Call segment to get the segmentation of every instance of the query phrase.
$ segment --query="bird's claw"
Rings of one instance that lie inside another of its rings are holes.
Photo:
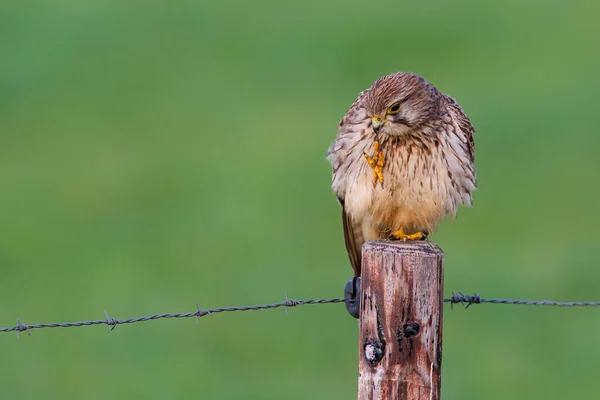
[[[427,233],[421,232],[417,232],[413,234],[406,234],[402,229],[398,229],[400,230],[395,231],[388,236],[388,239],[391,240],[411,241],[416,240],[423,240],[427,239]]]
[[[348,280],[345,286],[344,293],[344,299],[350,299],[345,302],[348,313],[353,317],[358,319],[360,312],[360,277],[353,277]]]
[[[374,174],[373,179],[373,186],[375,187],[378,181],[383,188],[384,181],[383,172],[384,160],[384,156],[383,151],[380,150],[380,145],[379,141],[375,141],[373,148],[373,157],[369,156],[367,153],[363,153],[366,159]]]

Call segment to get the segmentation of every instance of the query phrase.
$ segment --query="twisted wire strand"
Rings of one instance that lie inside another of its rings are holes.
[[[30,331],[34,329],[51,328],[62,328],[97,325],[107,325],[112,331],[117,325],[130,324],[160,319],[179,318],[196,318],[198,324],[198,318],[223,312],[254,311],[285,307],[287,313],[287,308],[306,305],[343,303],[356,300],[343,298],[300,300],[288,299],[286,294],[286,300],[282,302],[262,305],[240,306],[206,309],[202,309],[196,303],[196,311],[185,313],[164,313],[126,319],[111,318],[105,310],[106,319],[101,319],[75,322],[47,323],[27,325],[21,323],[19,318],[16,325],[12,327],[0,328],[0,332],[16,332],[18,338],[18,333],[25,331],[30,335]],[[482,304],[486,303],[493,304],[525,305],[540,306],[569,307],[600,307],[600,302],[562,302],[547,300],[538,301],[534,300],[483,298],[478,294],[467,295],[460,292],[453,292],[452,297],[443,299],[444,303],[460,304],[467,308],[474,304]]]
[[[449,298],[445,298],[444,301],[452,304],[463,304],[467,308],[473,304],[482,304],[486,303],[493,304],[523,305],[542,306],[565,307],[596,307],[600,306],[600,302],[563,302],[548,300],[533,300],[511,299],[487,298],[481,298],[479,294],[466,295],[461,292],[453,292],[453,296]]]
[[[287,299],[282,302],[262,305],[242,306],[227,307],[210,309],[203,309],[198,306],[196,311],[185,313],[164,313],[126,319],[118,319],[110,317],[105,310],[106,319],[102,319],[76,322],[52,323],[48,323],[25,325],[18,318],[17,325],[12,327],[0,328],[0,332],[10,332],[14,331],[18,332],[27,331],[29,335],[32,329],[53,328],[63,328],[84,326],[97,325],[107,325],[113,330],[117,325],[130,324],[160,319],[177,318],[199,318],[208,315],[224,312],[247,311],[253,311],[284,307],[286,308],[314,304],[329,304],[345,302],[347,299],[335,298],[334,299],[302,300]]]

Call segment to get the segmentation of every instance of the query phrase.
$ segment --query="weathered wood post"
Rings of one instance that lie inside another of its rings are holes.
[[[359,346],[359,379],[358,400],[372,400],[440,400],[442,348],[443,270],[443,252],[435,243],[424,241],[410,242],[374,241],[365,243],[362,254],[361,300]]]

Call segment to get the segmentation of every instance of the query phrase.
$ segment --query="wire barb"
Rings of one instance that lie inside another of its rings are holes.
[[[288,292],[284,292],[285,296],[285,303],[284,308],[286,316],[288,313],[288,307],[294,307],[298,305],[299,303],[297,300],[289,299],[287,293]]]
[[[29,327],[29,326],[21,324],[21,322],[19,318],[17,318],[17,324],[15,327],[16,334],[17,340],[19,337],[19,332],[23,331],[27,331],[29,337],[31,335]]]
[[[202,309],[200,308],[198,303],[196,303],[197,311],[195,314],[196,319],[196,323],[198,326],[199,322],[199,318],[207,314],[212,316],[213,314],[208,310]]]
[[[461,292],[454,292],[453,290],[451,298],[444,299],[444,302],[448,302],[451,303],[451,308],[453,308],[453,305],[459,303],[463,305],[465,309],[470,307],[473,304],[481,304],[481,299],[478,293],[471,295],[466,295]]]
[[[106,318],[105,322],[111,332],[112,331],[113,331],[120,322],[118,322],[120,321],[109,316],[106,310],[104,311]]]

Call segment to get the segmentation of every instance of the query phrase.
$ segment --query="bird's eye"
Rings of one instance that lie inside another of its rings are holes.
[[[395,114],[399,112],[401,107],[401,104],[398,102],[393,104],[387,109],[387,114]]]

